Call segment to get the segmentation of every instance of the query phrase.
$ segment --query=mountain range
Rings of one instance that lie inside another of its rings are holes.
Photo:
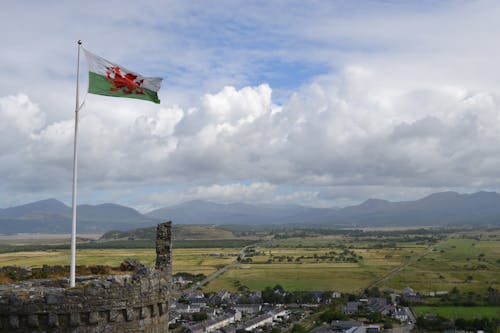
[[[72,213],[71,208],[59,201],[54,199],[47,199],[27,204],[0,210],[0,233],[67,233],[71,232],[71,221]],[[99,205],[78,205],[77,210],[77,220],[78,232],[83,233],[98,233],[113,229],[123,229],[154,225],[157,220],[141,214],[135,209],[115,204],[108,203]]]
[[[339,209],[335,208],[317,208],[294,205],[247,204],[243,203],[221,204],[205,201],[197,200],[159,209],[143,214],[132,208],[115,204],[87,205],[79,205],[77,210],[78,216],[78,232],[100,232],[153,226],[160,221],[171,220],[179,224],[212,224],[221,225],[234,224],[257,225],[280,225],[287,224],[316,226],[325,225],[341,227],[398,226],[438,226],[461,225],[500,225],[500,193],[483,191],[471,194],[461,194],[454,192],[435,193],[418,200],[412,201],[393,202],[379,199],[370,199],[360,204]],[[71,208],[53,198],[0,210],[0,233],[36,232],[43,233],[63,233],[70,232],[71,218]]]

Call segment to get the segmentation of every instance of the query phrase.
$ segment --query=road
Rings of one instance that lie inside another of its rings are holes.
[[[203,280],[197,283],[188,289],[183,291],[180,296],[181,297],[186,295],[198,289],[207,284],[231,268],[235,267],[239,264],[239,260],[241,260],[244,258],[246,249],[251,246],[255,246],[255,244],[251,244],[246,246],[241,249],[238,257],[234,261],[227,265],[223,267],[214,273]]]
[[[389,279],[406,268],[407,267],[425,256],[434,250],[435,246],[436,245],[433,245],[423,252],[419,254],[414,256],[407,261],[393,269],[383,276],[377,279],[368,285],[365,289],[369,289]]]

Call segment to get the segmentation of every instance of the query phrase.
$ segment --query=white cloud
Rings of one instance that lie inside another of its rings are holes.
[[[481,1],[465,3],[450,2],[422,5],[369,2],[360,7],[344,3],[305,5],[300,2],[274,2],[261,6],[231,2],[200,8],[176,2],[130,5],[116,13],[114,4],[105,5],[96,13],[92,4],[76,13],[74,5],[62,4],[52,7],[36,3],[5,5],[0,16],[0,28],[13,33],[6,34],[0,59],[0,71],[10,79],[0,82],[0,169],[2,176],[0,202],[18,202],[37,195],[59,197],[70,190],[73,135],[75,36],[81,37],[93,51],[148,75],[166,74],[161,106],[137,101],[90,96],[80,114],[79,153],[81,189],[88,199],[98,192],[113,199],[139,192],[132,204],[143,207],[148,187],[159,187],[158,194],[173,186],[164,202],[198,198],[226,201],[232,200],[307,203],[320,206],[357,201],[367,197],[406,198],[448,188],[467,189],[500,188],[500,88],[498,60],[500,48],[495,41],[500,7],[496,2]],[[287,68],[289,80],[302,80],[297,87],[260,82],[262,71],[278,70],[281,63],[298,63],[297,73]],[[328,71],[314,77],[300,78],[300,65],[320,65]],[[280,98],[272,95],[277,90],[287,90]],[[86,79],[82,74],[82,91]]]
[[[366,78],[370,70],[356,67],[328,80],[319,80],[296,92],[288,103],[279,108],[272,101],[271,88],[266,85],[236,89],[228,86],[218,93],[206,95],[198,109],[184,110],[179,107],[159,108],[144,113],[136,112],[133,107],[121,107],[119,111],[98,112],[91,109],[81,114],[80,131],[80,174],[84,186],[105,182],[112,188],[130,184],[134,186],[165,186],[171,183],[191,184],[190,190],[177,198],[204,198],[214,200],[231,201],[235,198],[246,201],[295,202],[301,201],[325,205],[321,198],[322,188],[354,187],[371,186],[439,188],[490,187],[499,185],[500,175],[497,166],[500,119],[497,115],[498,98],[494,93],[468,91],[464,88],[407,91],[393,96],[389,103],[382,102],[388,94],[384,89],[374,89]],[[15,181],[32,180],[35,170],[57,176],[50,170],[59,169],[69,173],[71,168],[73,122],[68,120],[42,126],[43,115],[26,96],[10,97],[1,99],[9,102],[5,110],[10,110],[13,101],[29,110],[36,120],[18,126],[22,134],[19,159],[31,162]],[[290,193],[278,194],[275,187],[285,184],[295,187]],[[2,113],[10,117],[17,113],[10,111]],[[231,185],[219,185],[228,181],[232,181]],[[251,185],[241,185],[248,179]]]

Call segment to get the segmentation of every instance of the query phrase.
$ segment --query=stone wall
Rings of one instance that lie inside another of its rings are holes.
[[[171,267],[164,267],[171,264],[171,223],[167,222],[158,226],[157,243],[157,251],[156,270],[144,266],[133,274],[123,275],[78,277],[74,288],[69,288],[68,279],[59,279],[29,280],[19,284],[0,284],[0,332],[11,332],[15,333],[28,332],[143,332],[155,333],[167,332],[168,324],[168,305]]]

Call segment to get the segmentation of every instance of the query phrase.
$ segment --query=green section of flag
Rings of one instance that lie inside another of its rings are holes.
[[[160,101],[158,98],[157,92],[144,88],[141,89],[142,94],[138,93],[135,91],[129,93],[126,89],[118,89],[117,91],[113,91],[113,89],[116,89],[110,81],[104,75],[100,75],[90,71],[89,74],[89,85],[88,92],[94,94],[116,97],[120,97],[129,98],[139,99],[151,101],[158,104]]]

